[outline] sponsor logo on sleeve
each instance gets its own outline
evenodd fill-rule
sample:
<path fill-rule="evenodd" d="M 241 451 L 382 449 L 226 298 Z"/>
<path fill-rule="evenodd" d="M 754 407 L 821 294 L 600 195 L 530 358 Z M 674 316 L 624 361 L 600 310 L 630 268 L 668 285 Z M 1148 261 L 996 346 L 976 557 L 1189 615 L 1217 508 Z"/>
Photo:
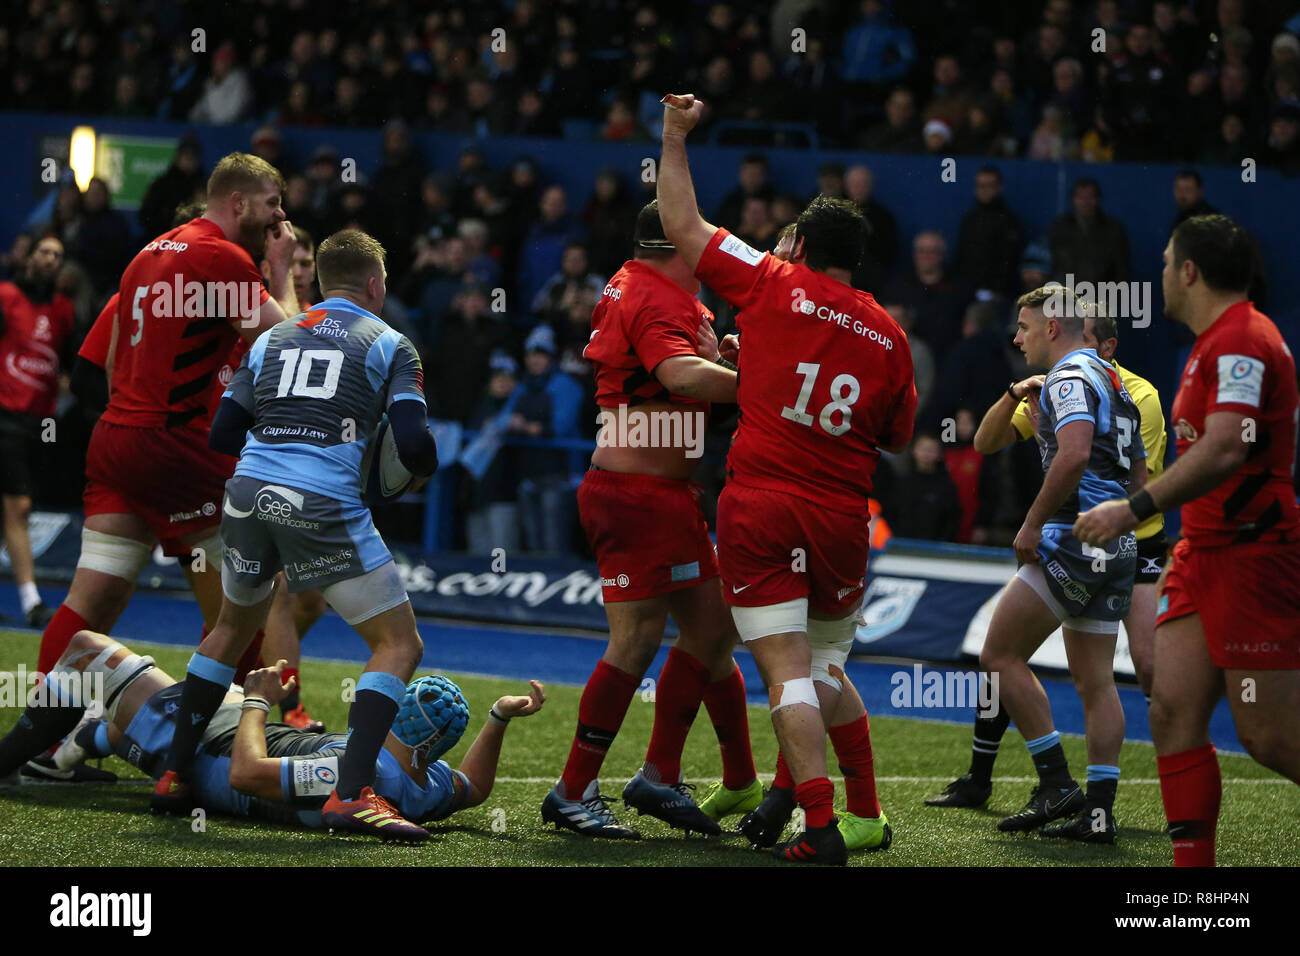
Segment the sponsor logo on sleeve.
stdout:
<path fill-rule="evenodd" d="M 1218 356 L 1217 364 L 1218 378 L 1217 404 L 1228 403 L 1244 404 L 1259 408 L 1261 404 L 1264 364 L 1261 360 L 1247 356 L 1236 354 Z"/>
<path fill-rule="evenodd" d="M 751 266 L 756 266 L 765 254 L 751 247 L 734 235 L 729 235 L 719 244 L 719 251 Z"/>
<path fill-rule="evenodd" d="M 1076 414 L 1088 414 L 1088 404 L 1084 388 L 1081 381 L 1076 379 L 1066 379 L 1054 383 L 1049 387 L 1048 392 L 1053 408 L 1055 416 L 1058 421 L 1068 416 Z"/>

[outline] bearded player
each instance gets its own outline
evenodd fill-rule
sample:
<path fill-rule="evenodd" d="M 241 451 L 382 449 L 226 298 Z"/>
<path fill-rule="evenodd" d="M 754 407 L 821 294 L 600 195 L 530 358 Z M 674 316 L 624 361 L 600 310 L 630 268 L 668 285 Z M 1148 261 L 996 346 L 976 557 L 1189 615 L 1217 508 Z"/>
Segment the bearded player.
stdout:
<path fill-rule="evenodd" d="M 1300 784 L 1300 518 L 1293 483 L 1299 410 L 1294 359 L 1275 325 L 1246 298 L 1253 271 L 1252 243 L 1246 231 L 1225 215 L 1194 216 L 1177 227 L 1164 251 L 1162 281 L 1166 314 L 1197 335 L 1172 409 L 1179 457 L 1161 477 L 1125 501 L 1109 502 L 1080 514 L 1074 530 L 1081 540 L 1096 544 L 1111 541 L 1154 514 L 1181 506 L 1183 537 L 1174 548 L 1159 600 L 1155 642 L 1155 675 L 1150 715 L 1163 801 L 1176 866 L 1213 866 L 1222 787 L 1217 757 L 1209 735 L 1210 715 L 1226 692 L 1239 739 L 1256 761 Z"/>
<path fill-rule="evenodd" d="M 686 157 L 685 138 L 703 113 L 703 104 L 689 96 L 667 97 L 657 191 L 666 235 L 699 278 L 740 310 L 744 370 L 738 393 L 740 421 L 728 459 L 728 481 L 719 501 L 718 550 L 725 595 L 740 635 L 755 658 L 768 687 L 773 724 L 808 826 L 796 839 L 773 848 L 780 860 L 843 865 L 847 846 L 836 824 L 826 758 L 826 726 L 838 724 L 840 708 L 854 706 L 842 690 L 843 666 L 853 642 L 869 550 L 868 493 L 881 448 L 900 450 L 910 437 L 916 402 L 910 354 L 904 333 L 871 296 L 848 284 L 861 255 L 861 213 L 847 201 L 818 197 L 800 214 L 789 264 L 759 252 L 700 218 Z"/>
<path fill-rule="evenodd" d="M 602 427 L 590 466 L 578 491 L 580 518 L 597 559 L 610 632 L 609 645 L 583 690 L 575 738 L 561 778 L 542 804 L 542 820 L 589 837 L 640 838 L 636 831 L 620 823 L 599 791 L 597 775 L 644 674 L 659 649 L 669 612 L 680 630 L 656 684 L 654 726 L 644 765 L 622 791 L 625 805 L 684 829 L 719 835 L 718 817 L 755 808 L 762 795 L 751 755 L 743 678 L 731 654 L 737 637 L 721 595 L 715 554 L 695 488 L 688 480 L 701 450 L 709 402 L 735 402 L 736 373 L 720 365 L 709 312 L 695 297 L 699 284 L 674 245 L 664 237 L 656 202 L 649 203 L 637 215 L 633 257 L 610 279 L 592 316 L 592 334 L 583 354 L 593 363 Z M 702 700 L 717 731 L 724 767 L 722 783 L 710 791 L 704 805 L 697 807 L 681 777 L 681 752 Z M 669 438 L 651 444 L 634 438 L 639 432 Z"/>
<path fill-rule="evenodd" d="M 272 166 L 253 156 L 233 152 L 218 163 L 208 182 L 207 212 L 146 244 L 123 272 L 106 367 L 109 373 L 109 403 L 92 434 L 87 455 L 81 554 L 69 593 L 43 634 L 37 669 L 47 672 L 78 630 L 110 631 L 128 602 L 140 571 L 148 564 L 155 541 L 180 561 L 208 627 L 215 622 L 220 605 L 220 505 L 225 481 L 234 469 L 233 459 L 209 448 L 207 435 L 214 394 L 220 395 L 219 369 L 240 337 L 248 341 L 298 310 L 288 267 L 294 238 L 281 207 L 282 177 Z M 254 261 L 265 253 L 272 266 L 269 295 Z"/>
<path fill-rule="evenodd" d="M 1157 583 L 1164 564 L 1167 547 L 1163 514 L 1155 513 L 1136 528 L 1137 552 L 1130 610 L 1124 619 L 1131 655 L 1140 686 L 1150 701 Z M 1115 369 L 1140 413 L 1142 443 L 1148 451 L 1148 476 L 1158 475 L 1162 469 L 1166 443 L 1165 421 L 1157 391 L 1144 379 L 1120 365 L 1114 358 L 1118 335 L 1115 319 L 1094 311 L 1084 316 L 1084 344 Z M 998 706 L 976 714 L 970 768 L 966 774 L 949 784 L 942 793 L 925 799 L 926 805 L 975 808 L 983 805 L 992 793 L 992 772 L 1002 738 L 1010 723 L 1010 715 L 1004 707 Z M 987 411 L 975 436 L 974 445 L 981 454 L 992 455 L 1018 440 L 1037 435 L 1043 375 L 1036 375 L 1008 387 L 1006 394 Z M 1065 822 L 1050 824 L 1041 831 L 1046 836 L 1058 836 L 1092 842 L 1112 843 L 1114 835 L 1108 827 L 1081 827 Z M 1094 764 L 1086 769 L 1089 782 L 1116 778 L 1119 768 Z"/>
<path fill-rule="evenodd" d="M 874 763 L 866 709 L 856 688 L 845 671 L 839 677 L 842 687 L 842 702 L 833 715 L 834 723 L 828 724 L 827 732 L 845 781 L 846 810 L 835 814 L 838 827 L 848 850 L 885 850 L 892 844 L 892 829 L 880 806 L 874 778 Z M 739 829 L 756 847 L 769 848 L 778 841 L 793 814 L 795 804 L 793 779 L 784 755 L 778 752 L 774 781 L 760 805 L 742 819 Z M 789 224 L 781 230 L 772 257 L 788 262 L 794 247 L 796 224 Z M 724 339 L 723 352 L 728 357 L 739 363 L 739 336 L 731 335 Z"/>

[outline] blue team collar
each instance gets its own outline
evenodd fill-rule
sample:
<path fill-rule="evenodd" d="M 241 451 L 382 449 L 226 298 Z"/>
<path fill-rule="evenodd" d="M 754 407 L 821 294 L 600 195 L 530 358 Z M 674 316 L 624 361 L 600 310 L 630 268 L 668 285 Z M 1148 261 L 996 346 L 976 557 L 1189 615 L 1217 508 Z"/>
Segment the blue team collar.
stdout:
<path fill-rule="evenodd" d="M 1071 351 L 1061 358 L 1053 367 L 1053 369 L 1059 368 L 1066 364 L 1070 358 L 1079 355 L 1084 355 L 1089 356 L 1099 362 L 1103 362 L 1097 354 L 1094 348 L 1082 348 Z"/>
<path fill-rule="evenodd" d="M 303 310 L 307 311 L 323 309 L 331 311 L 336 310 L 350 312 L 382 322 L 382 319 L 343 297 L 332 297 Z"/>

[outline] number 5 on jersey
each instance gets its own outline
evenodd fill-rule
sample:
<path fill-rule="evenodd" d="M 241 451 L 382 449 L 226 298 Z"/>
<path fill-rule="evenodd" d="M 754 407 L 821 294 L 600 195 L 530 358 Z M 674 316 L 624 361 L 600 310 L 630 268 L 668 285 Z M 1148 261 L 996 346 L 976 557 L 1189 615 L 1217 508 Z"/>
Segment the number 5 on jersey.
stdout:
<path fill-rule="evenodd" d="M 343 352 L 335 349 L 312 349 L 304 350 L 296 347 L 280 350 L 278 357 L 283 364 L 277 390 L 276 397 L 281 398 L 288 396 L 321 399 L 330 399 L 335 395 L 344 357 Z M 319 385 L 308 385 L 313 362 L 318 360 L 325 363 L 323 382 Z"/>
<path fill-rule="evenodd" d="M 824 431 L 833 436 L 840 436 L 851 429 L 852 407 L 860 395 L 861 389 L 858 381 L 852 374 L 842 373 L 834 378 L 830 387 L 832 401 L 823 407 L 818 417 L 818 423 Z M 804 380 L 794 407 L 783 407 L 781 417 L 811 428 L 813 424 L 813 417 L 806 411 L 817 378 L 820 372 L 820 363 L 798 363 L 796 373 L 802 376 Z M 832 423 L 832 418 L 837 411 L 842 414 L 838 424 Z"/>

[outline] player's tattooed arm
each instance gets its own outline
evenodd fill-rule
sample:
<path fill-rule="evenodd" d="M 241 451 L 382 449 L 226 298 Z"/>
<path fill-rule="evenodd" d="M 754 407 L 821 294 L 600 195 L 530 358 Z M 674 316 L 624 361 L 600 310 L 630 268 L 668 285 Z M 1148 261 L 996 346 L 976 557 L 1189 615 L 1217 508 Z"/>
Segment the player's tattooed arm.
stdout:
<path fill-rule="evenodd" d="M 249 705 L 243 709 L 232 748 L 229 782 L 233 789 L 246 795 L 277 801 L 283 798 L 280 759 L 267 756 L 265 731 L 269 711 Z M 244 680 L 245 698 L 261 698 L 271 707 L 276 707 L 296 684 L 298 678 L 292 677 L 287 685 L 283 683 L 282 672 L 288 661 L 281 659 L 274 666 L 251 671 Z"/>
<path fill-rule="evenodd" d="M 700 216 L 685 149 L 685 135 L 698 123 L 706 107 L 690 93 L 680 96 L 669 94 L 664 97 L 665 110 L 661 157 L 657 178 L 657 194 L 660 216 L 665 236 L 673 243 L 682 259 L 694 270 L 698 265 L 701 256 L 717 229 Z"/>
<path fill-rule="evenodd" d="M 492 789 L 498 767 L 502 743 L 510 718 L 529 716 L 540 711 L 545 701 L 544 685 L 536 680 L 530 680 L 529 695 L 509 695 L 499 698 L 492 708 L 492 713 L 469 748 L 458 769 L 469 782 L 469 790 L 460 808 L 479 805 L 486 800 Z"/>

